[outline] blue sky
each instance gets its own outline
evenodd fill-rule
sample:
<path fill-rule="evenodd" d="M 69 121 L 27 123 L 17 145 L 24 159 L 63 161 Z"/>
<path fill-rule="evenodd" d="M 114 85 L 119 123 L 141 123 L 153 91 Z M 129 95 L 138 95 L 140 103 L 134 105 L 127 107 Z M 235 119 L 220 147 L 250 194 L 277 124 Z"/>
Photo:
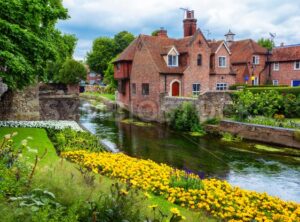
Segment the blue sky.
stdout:
<path fill-rule="evenodd" d="M 168 30 L 169 37 L 180 38 L 183 34 L 182 23 L 183 15 L 183 11 L 178 8 L 182 7 L 195 10 L 195 16 L 198 20 L 198 26 L 206 36 L 212 39 L 224 39 L 224 35 L 230 28 L 236 35 L 236 39 L 252 38 L 256 40 L 261 37 L 269 37 L 269 32 L 276 33 L 275 43 L 278 45 L 282 42 L 286 44 L 293 44 L 300 43 L 300 1 L 296 0 L 198 0 L 93 0 L 63 0 L 64 6 L 69 9 L 70 20 L 59 22 L 58 27 L 62 32 L 75 34 L 79 40 L 77 46 L 74 56 L 77 59 L 84 59 L 87 53 L 91 48 L 93 40 L 98 37 L 103 36 L 111 37 L 120 31 L 125 30 L 132 32 L 134 35 L 143 34 L 150 34 L 153 30 L 163 27 Z"/>

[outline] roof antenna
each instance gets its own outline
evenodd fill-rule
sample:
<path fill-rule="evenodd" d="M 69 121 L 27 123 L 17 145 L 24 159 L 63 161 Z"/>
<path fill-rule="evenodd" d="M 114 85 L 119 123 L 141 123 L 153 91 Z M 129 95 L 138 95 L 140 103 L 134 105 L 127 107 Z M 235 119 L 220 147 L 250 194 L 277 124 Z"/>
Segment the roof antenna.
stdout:
<path fill-rule="evenodd" d="M 187 12 L 190 11 L 189 8 L 185 7 L 187 8 L 180 7 L 182 8 L 179 8 L 179 9 L 184 11 L 184 18 L 186 18 Z"/>
<path fill-rule="evenodd" d="M 269 34 L 271 38 L 271 42 L 272 40 L 273 42 L 276 37 L 276 33 L 272 33 L 270 32 Z"/>

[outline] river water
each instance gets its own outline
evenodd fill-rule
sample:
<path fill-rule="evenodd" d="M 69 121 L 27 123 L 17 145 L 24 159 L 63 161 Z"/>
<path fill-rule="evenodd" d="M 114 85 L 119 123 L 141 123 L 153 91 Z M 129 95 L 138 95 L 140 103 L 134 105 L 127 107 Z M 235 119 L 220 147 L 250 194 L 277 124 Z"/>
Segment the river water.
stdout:
<path fill-rule="evenodd" d="M 231 184 L 247 189 L 262 192 L 266 192 L 271 195 L 300 203 L 300 159 L 275 155 L 252 151 L 249 147 L 253 146 L 253 142 L 245 142 L 233 143 L 225 142 L 215 136 L 193 137 L 186 134 L 175 132 L 162 125 L 156 124 L 150 127 L 141 126 L 137 126 L 121 122 L 122 119 L 128 118 L 128 114 L 96 109 L 87 101 L 82 101 L 81 106 L 81 114 L 80 121 L 83 126 L 101 138 L 101 142 L 115 152 L 123 152 L 131 156 L 146 159 L 150 159 L 159 163 L 165 163 L 177 168 L 192 170 L 199 173 L 205 177 L 213 177 L 226 180 Z"/>

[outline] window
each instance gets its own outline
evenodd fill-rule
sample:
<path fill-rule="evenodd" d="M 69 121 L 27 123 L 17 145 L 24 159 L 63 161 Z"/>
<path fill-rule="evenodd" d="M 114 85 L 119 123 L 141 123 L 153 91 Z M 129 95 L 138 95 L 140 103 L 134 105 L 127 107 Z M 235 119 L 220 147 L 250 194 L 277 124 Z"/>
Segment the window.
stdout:
<path fill-rule="evenodd" d="M 216 90 L 227 90 L 227 83 L 217 83 L 216 86 Z"/>
<path fill-rule="evenodd" d="M 196 96 L 200 94 L 200 84 L 198 83 L 196 83 L 192 85 L 192 94 Z"/>
<path fill-rule="evenodd" d="M 172 66 L 177 67 L 178 65 L 178 56 L 176 55 L 168 55 L 168 66 Z"/>
<path fill-rule="evenodd" d="M 222 68 L 226 67 L 226 57 L 224 56 L 220 56 L 219 59 L 219 67 L 223 67 Z"/>
<path fill-rule="evenodd" d="M 149 95 L 149 84 L 147 83 L 142 83 L 142 95 Z"/>
<path fill-rule="evenodd" d="M 118 83 L 118 92 L 124 94 L 125 94 L 126 90 L 126 80 L 119 80 Z"/>
<path fill-rule="evenodd" d="M 296 61 L 294 64 L 294 70 L 300 70 L 300 61 Z"/>
<path fill-rule="evenodd" d="M 202 65 L 202 55 L 200 54 L 198 54 L 197 61 L 197 65 L 200 66 Z"/>
<path fill-rule="evenodd" d="M 252 60 L 253 64 L 258 65 L 259 63 L 259 56 L 255 55 L 254 57 L 253 55 L 253 62 Z"/>
<path fill-rule="evenodd" d="M 120 70 L 120 65 L 121 67 L 120 63 L 118 63 L 116 64 L 117 70 Z"/>
<path fill-rule="evenodd" d="M 279 62 L 277 62 L 273 64 L 273 70 L 275 71 L 279 71 L 280 67 Z"/>
<path fill-rule="evenodd" d="M 136 93 L 136 84 L 134 83 L 132 83 L 132 94 L 135 95 Z"/>
<path fill-rule="evenodd" d="M 274 86 L 278 86 L 279 85 L 279 81 L 278 80 L 274 80 L 272 81 Z"/>
<path fill-rule="evenodd" d="M 253 79 L 253 85 L 259 85 L 259 79 L 256 75 Z"/>

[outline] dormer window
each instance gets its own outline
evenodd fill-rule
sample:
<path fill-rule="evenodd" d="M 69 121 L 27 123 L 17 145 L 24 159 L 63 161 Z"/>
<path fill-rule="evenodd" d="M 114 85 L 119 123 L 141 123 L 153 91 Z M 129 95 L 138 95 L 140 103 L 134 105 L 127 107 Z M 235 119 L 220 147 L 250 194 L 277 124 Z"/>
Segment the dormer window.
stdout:
<path fill-rule="evenodd" d="M 226 68 L 226 57 L 224 56 L 220 56 L 218 57 L 219 61 L 219 64 L 218 64 L 220 68 Z"/>
<path fill-rule="evenodd" d="M 168 55 L 168 66 L 172 66 L 177 67 L 178 65 L 178 56 L 176 55 Z"/>
<path fill-rule="evenodd" d="M 168 61 L 166 62 L 168 62 L 168 66 L 171 67 L 178 67 L 179 54 L 175 47 L 173 47 L 169 52 L 167 56 Z"/>

